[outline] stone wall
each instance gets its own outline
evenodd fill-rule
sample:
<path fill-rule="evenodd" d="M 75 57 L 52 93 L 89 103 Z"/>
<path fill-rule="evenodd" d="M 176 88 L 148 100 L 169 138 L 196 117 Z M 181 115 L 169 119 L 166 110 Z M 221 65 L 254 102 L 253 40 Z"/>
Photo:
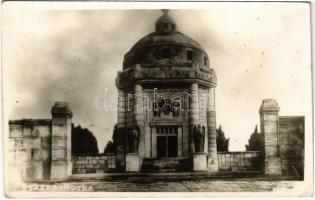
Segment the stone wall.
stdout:
<path fill-rule="evenodd" d="M 67 104 L 63 102 L 55 103 L 52 112 L 52 119 L 39 119 L 35 120 L 29 119 L 9 121 L 9 135 L 7 148 L 9 155 L 7 156 L 10 179 L 15 180 L 16 177 L 21 177 L 22 181 L 26 182 L 51 180 L 54 181 L 61 181 L 65 180 L 73 173 L 102 173 L 113 172 L 119 169 L 120 161 L 125 161 L 124 151 L 121 151 L 121 158 L 113 154 L 77 155 L 71 157 L 71 118 L 72 114 Z M 290 117 L 278 115 L 279 108 L 275 100 L 264 100 L 260 110 L 261 124 L 261 136 L 263 137 L 264 147 L 261 152 L 254 151 L 238 152 L 218 152 L 219 171 L 264 171 L 266 175 L 279 175 L 292 176 L 303 179 L 304 175 L 304 117 Z M 179 135 L 179 145 L 183 142 L 184 146 L 179 146 L 178 156 L 188 158 L 188 116 L 192 113 L 185 112 L 181 113 L 178 119 L 172 121 L 169 119 L 160 121 L 152 116 L 152 113 L 145 113 L 145 120 L 152 125 L 171 123 L 179 124 L 183 129 L 183 136 Z M 150 148 L 156 144 L 151 139 L 157 137 L 144 137 L 145 144 L 143 147 L 148 151 L 147 155 L 155 158 L 154 153 L 150 152 Z M 185 96 L 188 91 L 183 91 L 179 92 L 174 90 L 168 91 L 168 93 L 165 88 L 162 94 L 168 96 L 176 94 Z M 198 113 L 193 113 L 198 124 L 200 117 L 202 124 L 206 115 Z M 208 161 L 213 159 L 213 155 L 208 154 Z M 149 91 L 145 88 L 144 93 L 149 95 Z M 188 104 L 187 99 L 183 98 L 184 104 Z M 203 106 L 205 103 L 206 99 L 200 101 Z M 152 94 L 148 96 L 152 99 Z M 70 169 L 70 174 L 66 171 Z M 210 145 L 209 149 L 214 148 Z M 217 152 L 212 150 L 208 152 Z M 194 91 L 198 94 L 198 90 Z M 215 140 L 215 136 L 211 139 Z"/>
<path fill-rule="evenodd" d="M 82 155 L 78 155 L 72 156 L 72 160 L 73 168 L 72 173 L 75 174 L 81 174 L 96 173 L 98 174 L 115 171 L 116 167 L 116 163 L 115 162 L 116 158 L 115 154 L 84 154 L 86 155 L 80 154 Z"/>
<path fill-rule="evenodd" d="M 304 175 L 304 117 L 286 116 L 279 116 L 279 125 L 280 145 L 280 149 L 281 165 L 283 174 L 287 174 L 303 179 Z"/>
<path fill-rule="evenodd" d="M 72 113 L 67 102 L 56 102 L 51 111 L 52 115 L 52 119 L 33 119 L 9 120 L 8 157 L 8 169 L 7 173 L 12 174 L 16 180 L 12 181 L 13 185 L 16 181 L 30 182 L 51 180 L 56 181 L 66 180 L 71 174 L 72 165 L 71 164 L 71 121 Z M 9 180 L 13 179 L 11 175 Z"/>
<path fill-rule="evenodd" d="M 9 142 L 8 148 L 10 155 L 8 157 L 8 161 L 9 166 L 12 170 L 12 173 L 17 173 L 16 176 L 23 175 L 20 177 L 24 182 L 43 180 L 48 180 L 50 177 L 51 151 L 51 120 L 47 119 L 37 120 L 26 119 L 24 120 L 9 120 Z"/>
<path fill-rule="evenodd" d="M 260 152 L 258 151 L 246 151 L 242 152 L 218 152 L 218 156 L 219 168 L 220 171 L 261 171 L 263 166 L 263 161 L 261 157 L 260 156 Z"/>

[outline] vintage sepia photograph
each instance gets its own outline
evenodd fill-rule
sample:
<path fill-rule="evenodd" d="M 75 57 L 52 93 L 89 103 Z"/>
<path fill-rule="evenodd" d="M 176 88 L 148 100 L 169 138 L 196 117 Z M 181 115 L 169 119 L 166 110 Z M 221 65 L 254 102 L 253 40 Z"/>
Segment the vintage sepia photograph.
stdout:
<path fill-rule="evenodd" d="M 2 9 L 2 71 L 3 83 L 5 190 L 7 197 L 16 198 L 42 197 L 119 197 L 198 196 L 202 197 L 261 196 L 313 196 L 312 70 L 311 53 L 311 4 L 306 2 L 215 2 L 139 3 L 131 2 L 67 3 L 4 2 Z"/>

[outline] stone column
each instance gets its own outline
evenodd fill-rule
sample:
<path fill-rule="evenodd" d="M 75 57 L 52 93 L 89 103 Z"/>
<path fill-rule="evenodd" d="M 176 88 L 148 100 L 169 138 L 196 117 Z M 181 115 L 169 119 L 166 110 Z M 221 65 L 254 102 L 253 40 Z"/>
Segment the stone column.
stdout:
<path fill-rule="evenodd" d="M 197 83 L 193 83 L 190 88 L 191 97 L 190 100 L 189 124 L 190 126 L 189 137 L 190 151 L 190 155 L 191 153 L 193 164 L 192 162 L 193 170 L 194 171 L 206 171 L 207 169 L 207 153 L 203 152 L 195 152 L 194 139 L 193 134 L 194 126 L 197 126 L 200 122 L 199 111 L 200 113 L 199 106 L 199 90 L 198 85 Z"/>
<path fill-rule="evenodd" d="M 138 126 L 140 131 L 138 146 L 138 151 L 135 153 L 127 153 L 126 158 L 126 171 L 129 172 L 136 172 L 140 171 L 141 161 L 143 157 L 145 154 L 145 146 L 144 142 L 145 138 L 144 127 L 144 119 L 142 107 L 140 103 L 141 101 L 142 103 L 142 86 L 139 84 L 135 84 L 134 89 L 134 102 L 133 107 L 134 121 L 134 125 Z"/>
<path fill-rule="evenodd" d="M 117 143 L 116 148 L 116 162 L 117 170 L 120 171 L 124 171 L 125 165 L 125 156 L 127 149 L 127 140 L 126 142 L 127 136 L 126 123 L 125 101 L 125 97 L 123 89 L 119 88 L 118 89 L 118 96 L 117 115 L 117 119 L 116 130 L 114 134 L 115 139 Z"/>
<path fill-rule="evenodd" d="M 279 116 L 278 114 L 280 109 L 277 103 L 274 99 L 264 99 L 259 111 L 260 112 L 261 128 L 261 132 L 263 137 L 264 145 L 264 170 L 266 175 L 282 175 L 281 165 L 281 161 L 279 151 Z"/>
<path fill-rule="evenodd" d="M 50 179 L 54 181 L 62 181 L 67 179 L 72 173 L 71 150 L 71 123 L 72 113 L 67 102 L 56 102 L 51 111 L 52 115 L 52 130 L 51 153 L 51 174 Z"/>
<path fill-rule="evenodd" d="M 215 99 L 215 88 L 210 88 L 209 90 L 209 94 L 207 108 L 207 123 L 208 143 L 208 171 L 213 172 L 219 171 L 218 170 L 218 158 L 217 153 L 216 134 L 216 118 Z"/>
<path fill-rule="evenodd" d="M 125 120 L 126 122 L 125 113 L 125 98 L 124 91 L 122 89 L 118 89 L 118 97 L 117 114 L 117 127 L 120 128 L 125 128 Z"/>
<path fill-rule="evenodd" d="M 144 144 L 144 116 L 143 114 L 144 112 L 141 105 L 143 92 L 142 90 L 142 86 L 139 84 L 135 84 L 134 89 L 135 98 L 134 101 L 134 125 L 136 125 L 139 127 L 140 131 L 139 144 L 138 152 L 142 157 L 144 154 L 145 147 Z"/>
<path fill-rule="evenodd" d="M 199 123 L 199 107 L 198 88 L 198 84 L 196 83 L 192 83 L 190 87 L 190 96 L 189 115 L 189 151 L 191 156 L 194 152 L 195 152 L 193 136 L 193 127 Z"/>

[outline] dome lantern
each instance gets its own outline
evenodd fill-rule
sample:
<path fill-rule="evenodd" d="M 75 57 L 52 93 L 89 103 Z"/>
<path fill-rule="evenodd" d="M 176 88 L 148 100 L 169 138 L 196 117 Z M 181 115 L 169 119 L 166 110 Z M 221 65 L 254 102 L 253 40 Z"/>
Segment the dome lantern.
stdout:
<path fill-rule="evenodd" d="M 163 15 L 157 20 L 155 24 L 156 30 L 156 32 L 166 32 L 175 31 L 176 29 L 176 24 L 174 20 L 168 15 L 169 10 L 167 9 L 162 9 Z"/>

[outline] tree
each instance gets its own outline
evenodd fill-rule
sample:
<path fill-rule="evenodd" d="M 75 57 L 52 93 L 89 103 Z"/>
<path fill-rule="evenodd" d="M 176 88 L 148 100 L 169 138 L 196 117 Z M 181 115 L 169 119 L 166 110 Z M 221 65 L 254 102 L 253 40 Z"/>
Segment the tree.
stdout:
<path fill-rule="evenodd" d="M 72 153 L 75 154 L 85 154 L 92 153 L 90 154 L 97 153 L 98 153 L 97 141 L 93 133 L 86 128 L 82 128 L 80 125 L 75 127 L 72 123 L 72 130 L 71 134 L 72 144 Z"/>
<path fill-rule="evenodd" d="M 246 149 L 246 151 L 261 151 L 262 149 L 262 139 L 261 134 L 258 133 L 258 129 L 256 124 L 254 132 L 251 135 L 249 140 L 248 141 L 248 145 L 245 145 Z"/>
<path fill-rule="evenodd" d="M 116 153 L 116 150 L 118 142 L 122 142 L 123 141 L 118 141 L 122 139 L 121 136 L 122 135 L 121 132 L 123 131 L 122 128 L 118 128 L 117 123 L 114 127 L 113 131 L 112 140 L 113 141 L 109 140 L 104 149 L 104 153 Z"/>
<path fill-rule="evenodd" d="M 111 142 L 113 141 L 108 141 L 108 142 L 105 147 L 104 149 L 104 153 L 116 153 L 116 147 L 115 143 Z"/>
<path fill-rule="evenodd" d="M 229 143 L 229 138 L 227 138 L 226 139 L 225 134 L 222 130 L 222 129 L 221 125 L 220 125 L 216 132 L 217 132 L 216 134 L 217 150 L 220 151 L 228 151 Z"/>

